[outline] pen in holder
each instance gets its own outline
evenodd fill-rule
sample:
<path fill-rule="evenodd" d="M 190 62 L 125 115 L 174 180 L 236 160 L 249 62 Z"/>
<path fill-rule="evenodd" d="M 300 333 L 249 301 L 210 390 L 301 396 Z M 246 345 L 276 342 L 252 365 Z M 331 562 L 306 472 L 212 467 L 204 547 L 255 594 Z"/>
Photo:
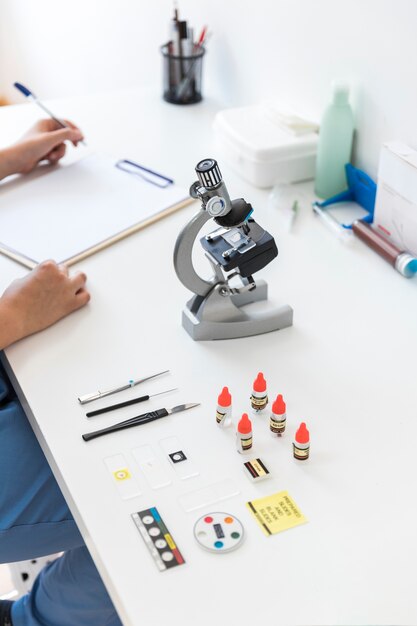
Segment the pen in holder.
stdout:
<path fill-rule="evenodd" d="M 195 46 L 193 53 L 190 55 L 179 55 L 171 53 L 171 44 L 169 43 L 162 46 L 161 50 L 163 57 L 163 98 L 168 102 L 176 104 L 190 104 L 200 102 L 202 99 L 201 89 L 202 83 L 202 67 L 205 50 L 204 46 Z"/>

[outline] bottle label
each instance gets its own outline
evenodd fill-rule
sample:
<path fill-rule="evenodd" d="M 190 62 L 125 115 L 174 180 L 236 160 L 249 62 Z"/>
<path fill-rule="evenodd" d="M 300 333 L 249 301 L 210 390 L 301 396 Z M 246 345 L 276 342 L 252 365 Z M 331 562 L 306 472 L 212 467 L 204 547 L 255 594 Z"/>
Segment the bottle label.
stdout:
<path fill-rule="evenodd" d="M 219 426 L 224 420 L 226 416 L 226 412 L 222 413 L 218 410 L 216 412 L 216 421 Z"/>
<path fill-rule="evenodd" d="M 299 448 L 294 442 L 293 444 L 293 449 L 294 457 L 299 460 L 305 460 L 309 458 L 309 447 L 305 448 Z"/>
<path fill-rule="evenodd" d="M 286 423 L 286 417 L 285 415 L 279 417 L 275 416 L 271 416 L 270 421 L 270 429 L 272 433 L 277 434 L 281 434 L 285 431 Z"/>
<path fill-rule="evenodd" d="M 266 395 L 259 397 L 256 396 L 252 394 L 250 399 L 252 408 L 256 410 L 263 410 L 266 406 L 268 402 L 268 396 Z"/>
<path fill-rule="evenodd" d="M 250 437 L 245 437 L 245 438 L 241 436 L 240 438 L 242 450 L 246 451 L 252 448 L 252 435 L 248 436 Z"/>

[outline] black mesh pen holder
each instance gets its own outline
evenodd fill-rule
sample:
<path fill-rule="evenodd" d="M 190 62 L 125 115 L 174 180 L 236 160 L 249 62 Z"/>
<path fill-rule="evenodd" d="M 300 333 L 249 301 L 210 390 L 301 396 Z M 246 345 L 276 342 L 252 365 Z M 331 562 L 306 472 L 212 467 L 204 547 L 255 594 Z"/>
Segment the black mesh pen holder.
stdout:
<path fill-rule="evenodd" d="M 160 48 L 163 56 L 163 97 L 165 101 L 175 104 L 191 104 L 200 102 L 202 99 L 201 87 L 202 89 L 202 68 L 205 51 L 203 46 L 197 47 L 194 53 L 188 56 L 184 55 L 177 55 L 170 52 L 170 44 L 166 44 Z"/>

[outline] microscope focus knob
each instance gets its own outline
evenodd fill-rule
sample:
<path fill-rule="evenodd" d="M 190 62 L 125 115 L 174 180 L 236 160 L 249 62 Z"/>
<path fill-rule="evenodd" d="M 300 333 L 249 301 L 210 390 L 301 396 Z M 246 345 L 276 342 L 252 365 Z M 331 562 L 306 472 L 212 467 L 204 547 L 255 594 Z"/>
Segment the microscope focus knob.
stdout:
<path fill-rule="evenodd" d="M 207 201 L 206 205 L 206 209 L 209 214 L 213 217 L 219 217 L 228 214 L 229 210 L 225 201 L 222 197 L 218 196 L 214 196 Z"/>
<path fill-rule="evenodd" d="M 201 185 L 207 189 L 215 187 L 222 182 L 222 176 L 218 165 L 216 160 L 208 158 L 204 159 L 198 163 L 195 169 L 199 180 Z"/>

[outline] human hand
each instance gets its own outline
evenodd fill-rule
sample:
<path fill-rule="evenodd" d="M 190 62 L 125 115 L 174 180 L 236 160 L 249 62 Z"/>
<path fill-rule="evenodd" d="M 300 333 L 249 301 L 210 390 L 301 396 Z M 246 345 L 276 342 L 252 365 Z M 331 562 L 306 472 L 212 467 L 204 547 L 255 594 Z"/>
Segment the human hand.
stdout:
<path fill-rule="evenodd" d="M 41 161 L 46 160 L 53 164 L 57 162 L 65 155 L 66 149 L 65 141 L 71 141 L 75 147 L 83 140 L 83 136 L 80 130 L 71 122 L 67 120 L 63 120 L 68 126 L 68 128 L 61 128 L 57 122 L 52 119 L 45 119 L 39 121 L 15 144 L 8 149 L 10 162 L 9 173 L 27 173 L 33 170 Z"/>
<path fill-rule="evenodd" d="M 85 289 L 86 279 L 86 274 L 79 272 L 70 277 L 67 268 L 52 261 L 46 261 L 38 266 L 25 277 L 12 282 L 0 299 L 0 348 L 3 348 L 22 338 L 42 330 L 53 324 L 60 319 L 85 305 L 90 299 L 90 293 Z"/>

